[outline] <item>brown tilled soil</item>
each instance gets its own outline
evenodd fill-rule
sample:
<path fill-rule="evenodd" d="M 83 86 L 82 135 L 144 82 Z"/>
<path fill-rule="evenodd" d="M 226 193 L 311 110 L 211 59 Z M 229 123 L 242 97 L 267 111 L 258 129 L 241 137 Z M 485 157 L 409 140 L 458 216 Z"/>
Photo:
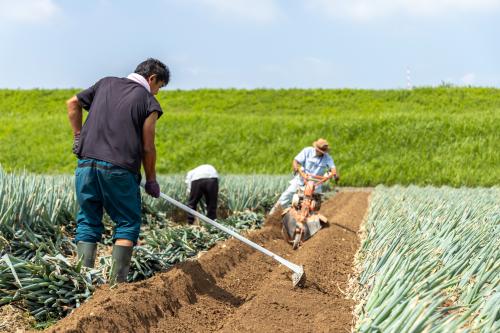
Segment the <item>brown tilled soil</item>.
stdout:
<path fill-rule="evenodd" d="M 53 332 L 350 332 L 353 325 L 352 310 L 355 302 L 344 297 L 350 275 L 354 273 L 353 260 L 359 244 L 357 233 L 368 206 L 369 192 L 342 192 L 322 205 L 322 213 L 330 220 L 330 226 L 320 231 L 297 251 L 293 251 L 281 238 L 279 217 L 275 216 L 268 219 L 264 228 L 246 235 L 253 241 L 295 263 L 304 265 L 308 281 L 303 289 L 292 289 L 291 272 L 272 259 L 233 239 L 220 244 L 196 259 L 181 264 L 167 272 L 138 283 L 119 285 L 115 290 L 103 285 L 87 303 L 49 330 Z"/>
<path fill-rule="evenodd" d="M 35 321 L 34 318 L 28 316 L 24 310 L 15 307 L 11 305 L 5 305 L 0 307 L 0 332 L 7 333 L 20 333 L 25 332 L 25 330 L 33 325 Z"/>

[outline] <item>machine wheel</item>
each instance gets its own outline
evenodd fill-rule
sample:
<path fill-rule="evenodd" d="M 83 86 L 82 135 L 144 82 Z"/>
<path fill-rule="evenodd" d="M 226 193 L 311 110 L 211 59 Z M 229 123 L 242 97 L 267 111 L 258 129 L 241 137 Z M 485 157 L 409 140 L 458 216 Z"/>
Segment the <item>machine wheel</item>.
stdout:
<path fill-rule="evenodd" d="M 294 250 L 298 249 L 300 244 L 301 238 L 301 233 L 296 233 L 294 237 L 293 244 L 293 248 Z"/>
<path fill-rule="evenodd" d="M 293 242 L 294 235 L 297 223 L 296 221 L 290 212 L 289 210 L 284 216 L 283 214 L 282 223 L 283 227 L 282 229 L 285 239 L 289 242 Z"/>
<path fill-rule="evenodd" d="M 282 225 L 282 229 L 281 230 L 282 236 L 285 241 L 289 243 L 291 243 L 291 239 L 284 225 Z"/>

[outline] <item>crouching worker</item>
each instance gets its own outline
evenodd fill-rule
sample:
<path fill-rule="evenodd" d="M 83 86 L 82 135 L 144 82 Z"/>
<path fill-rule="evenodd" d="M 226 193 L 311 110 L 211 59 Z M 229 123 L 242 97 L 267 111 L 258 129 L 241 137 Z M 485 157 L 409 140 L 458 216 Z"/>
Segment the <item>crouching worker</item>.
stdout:
<path fill-rule="evenodd" d="M 167 67 L 157 59 L 148 59 L 137 66 L 136 71 L 125 78 L 106 77 L 67 101 L 68 116 L 74 135 L 73 153 L 78 156 L 78 163 L 75 173 L 75 182 L 77 201 L 80 207 L 76 219 L 77 224 L 75 240 L 78 256 L 86 267 L 94 267 L 97 245 L 105 228 L 102 223 L 104 209 L 114 222 L 112 261 L 114 269 L 110 281 L 123 282 L 127 280 L 133 248 L 138 239 L 141 221 L 141 198 L 140 194 L 141 166 L 142 161 L 146 179 L 146 192 L 153 197 L 159 197 L 160 189 L 156 179 L 155 124 L 163 112 L 154 95 L 169 82 L 170 73 Z M 82 108 L 88 111 L 87 119 L 82 127 Z"/>
<path fill-rule="evenodd" d="M 194 210 L 195 210 L 202 197 L 204 197 L 207 208 L 207 217 L 213 220 L 217 219 L 217 206 L 219 186 L 218 179 L 218 175 L 216 170 L 212 165 L 204 164 L 206 165 L 201 165 L 190 171 L 188 173 L 186 177 L 187 190 L 189 197 L 187 206 Z M 187 221 L 189 224 L 193 224 L 195 220 L 194 216 L 188 213 Z"/>

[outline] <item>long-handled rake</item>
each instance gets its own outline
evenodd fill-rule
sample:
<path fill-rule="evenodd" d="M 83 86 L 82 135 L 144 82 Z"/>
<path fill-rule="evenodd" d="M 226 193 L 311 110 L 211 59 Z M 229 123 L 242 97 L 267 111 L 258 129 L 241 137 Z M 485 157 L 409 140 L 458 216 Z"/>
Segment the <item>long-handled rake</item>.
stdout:
<path fill-rule="evenodd" d="M 230 229 L 224 226 L 201 214 L 187 206 L 160 192 L 160 196 L 167 201 L 177 207 L 197 217 L 203 221 L 232 236 L 242 242 L 250 246 L 260 252 L 271 257 L 288 268 L 293 271 L 292 278 L 292 282 L 294 287 L 299 286 L 303 286 L 305 282 L 306 278 L 305 273 L 303 267 L 292 263 L 257 244 L 251 241 Z M 140 184 L 144 187 L 144 182 Z"/>

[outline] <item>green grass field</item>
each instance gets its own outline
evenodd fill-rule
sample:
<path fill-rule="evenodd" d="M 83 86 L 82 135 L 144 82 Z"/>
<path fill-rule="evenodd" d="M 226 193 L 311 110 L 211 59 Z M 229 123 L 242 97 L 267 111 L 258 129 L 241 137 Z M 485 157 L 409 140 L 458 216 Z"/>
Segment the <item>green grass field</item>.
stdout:
<path fill-rule="evenodd" d="M 291 172 L 291 160 L 302 148 L 309 145 L 319 136 L 330 140 L 333 155 L 344 185 L 363 186 L 382 184 L 423 184 L 462 186 L 489 186 L 500 183 L 500 90 L 480 88 L 420 88 L 412 91 L 400 90 L 379 91 L 365 90 L 218 90 L 172 91 L 161 92 L 159 99 L 165 113 L 158 123 L 157 134 L 158 172 L 165 174 L 184 172 L 201 163 L 211 163 L 223 174 L 285 174 Z M 65 101 L 78 90 L 0 90 L 0 163 L 5 170 L 24 169 L 39 173 L 72 173 L 76 159 L 71 153 L 72 136 L 66 113 Z"/>

